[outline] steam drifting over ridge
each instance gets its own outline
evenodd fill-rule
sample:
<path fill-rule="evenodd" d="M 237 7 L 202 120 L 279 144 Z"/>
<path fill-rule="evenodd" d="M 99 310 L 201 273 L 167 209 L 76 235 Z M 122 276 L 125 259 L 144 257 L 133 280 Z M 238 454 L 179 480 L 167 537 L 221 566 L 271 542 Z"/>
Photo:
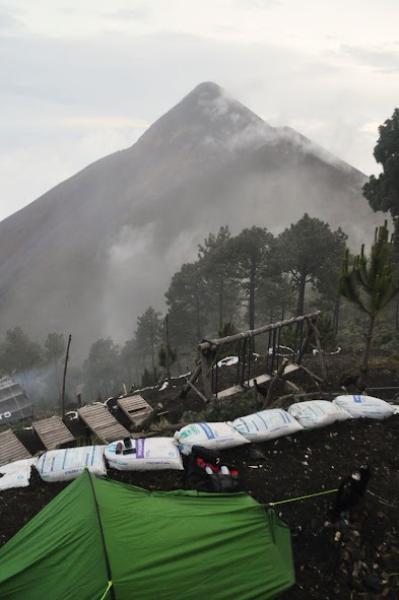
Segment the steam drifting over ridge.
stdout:
<path fill-rule="evenodd" d="M 234 233 L 245 227 L 256 224 L 277 232 L 300 218 L 305 211 L 330 223 L 332 227 L 342 226 L 354 245 L 366 236 L 379 220 L 361 194 L 362 174 L 320 148 L 291 128 L 273 128 L 213 83 L 202 83 L 148 129 L 132 147 L 97 161 L 0 224 L 0 270 L 2 323 L 4 328 L 20 325 L 30 332 L 40 334 L 51 329 L 72 331 L 76 345 L 85 346 L 103 334 L 126 338 L 133 331 L 136 317 L 150 304 L 162 308 L 164 291 L 173 272 L 196 255 L 196 245 L 210 232 L 227 223 Z"/>

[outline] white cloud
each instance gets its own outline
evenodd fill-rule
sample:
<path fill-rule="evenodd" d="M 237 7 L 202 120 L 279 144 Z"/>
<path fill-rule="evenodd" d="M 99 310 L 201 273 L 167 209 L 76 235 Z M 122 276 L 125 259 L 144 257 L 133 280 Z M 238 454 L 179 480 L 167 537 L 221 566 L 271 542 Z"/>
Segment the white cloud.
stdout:
<path fill-rule="evenodd" d="M 392 0 L 322 3 L 317 0 L 280 0 L 204 0 L 199 4 L 193 0 L 157 0 L 151 3 L 140 0 L 114 0 L 111 11 L 109 0 L 83 0 L 76 4 L 68 0 L 2 0 L 0 10 L 0 32 L 2 36 L 2 52 L 0 58 L 0 97 L 1 105 L 0 174 L 2 182 L 1 218 L 97 158 L 132 144 L 147 124 L 155 120 L 201 80 L 214 80 L 273 125 L 290 125 L 348 162 L 368 173 L 377 170 L 371 153 L 379 132 L 373 127 L 390 116 L 397 102 L 397 81 L 392 71 L 397 59 L 397 23 L 399 19 L 399 5 Z"/>

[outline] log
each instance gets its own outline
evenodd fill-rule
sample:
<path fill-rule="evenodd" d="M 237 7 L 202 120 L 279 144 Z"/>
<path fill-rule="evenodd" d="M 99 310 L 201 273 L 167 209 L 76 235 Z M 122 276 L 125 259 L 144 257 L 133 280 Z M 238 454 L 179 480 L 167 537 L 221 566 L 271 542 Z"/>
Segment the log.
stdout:
<path fill-rule="evenodd" d="M 203 341 L 197 346 L 200 352 L 208 351 L 216 348 L 223 344 L 234 342 L 242 339 L 251 338 L 266 332 L 275 330 L 279 328 L 301 322 L 307 319 L 316 321 L 320 314 L 320 310 L 315 312 L 274 323 L 272 323 L 253 330 L 250 330 L 222 338 Z"/>
<path fill-rule="evenodd" d="M 210 402 L 209 401 L 200 391 L 194 384 L 189 381 L 187 383 L 190 388 L 206 403 Z"/>
<path fill-rule="evenodd" d="M 202 367 L 200 363 L 193 372 L 190 377 L 186 382 L 179 396 L 181 398 L 185 398 L 190 388 L 190 387 L 189 383 L 193 383 L 192 384 L 196 382 L 201 373 Z"/>

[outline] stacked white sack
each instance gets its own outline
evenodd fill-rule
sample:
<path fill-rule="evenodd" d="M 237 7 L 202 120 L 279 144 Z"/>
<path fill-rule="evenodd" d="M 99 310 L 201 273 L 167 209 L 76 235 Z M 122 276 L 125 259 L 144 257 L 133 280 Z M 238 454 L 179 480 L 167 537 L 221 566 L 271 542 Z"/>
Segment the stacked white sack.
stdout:
<path fill-rule="evenodd" d="M 395 412 L 395 407 L 391 405 L 383 400 L 371 396 L 361 395 L 343 395 L 335 398 L 333 402 L 336 406 L 340 407 L 350 413 L 353 418 L 361 418 L 384 419 L 392 416 Z"/>
<path fill-rule="evenodd" d="M 231 423 L 235 430 L 241 434 L 247 439 L 252 442 L 262 442 L 274 439 L 279 437 L 293 434 L 303 429 L 302 425 L 292 416 L 287 411 L 280 409 L 268 409 L 236 419 Z"/>
<path fill-rule="evenodd" d="M 90 446 L 47 451 L 39 458 L 36 467 L 42 479 L 47 482 L 72 480 L 79 476 L 86 468 L 92 473 L 99 476 L 106 476 L 106 470 L 103 457 L 104 445 L 97 445 L 95 446 Z"/>
<path fill-rule="evenodd" d="M 288 409 L 289 414 L 293 417 L 298 420 L 301 425 L 306 429 L 310 429 L 322 427 L 329 425 L 337 421 L 343 421 L 351 418 L 351 415 L 341 407 L 331 402 L 323 400 L 317 400 L 315 401 L 306 401 L 293 404 Z"/>
<path fill-rule="evenodd" d="M 37 458 L 30 458 L 16 461 L 0 467 L 0 491 L 15 488 L 25 487 L 29 486 L 31 474 L 31 467 L 36 465 Z"/>
<path fill-rule="evenodd" d="M 198 445 L 210 449 L 219 450 L 239 446 L 250 442 L 226 422 L 202 422 L 200 423 L 195 423 L 185 426 L 174 434 L 175 439 L 178 441 L 182 454 L 189 454 L 193 445 Z"/>
<path fill-rule="evenodd" d="M 131 439 L 131 447 L 127 448 L 123 441 L 117 441 L 110 444 L 105 448 L 104 455 L 110 467 L 119 470 L 132 470 L 137 471 L 170 469 L 179 470 L 183 470 L 183 466 L 181 456 L 176 442 L 173 438 L 161 437 L 145 438 Z M 118 445 L 123 448 L 122 453 L 115 453 Z"/>

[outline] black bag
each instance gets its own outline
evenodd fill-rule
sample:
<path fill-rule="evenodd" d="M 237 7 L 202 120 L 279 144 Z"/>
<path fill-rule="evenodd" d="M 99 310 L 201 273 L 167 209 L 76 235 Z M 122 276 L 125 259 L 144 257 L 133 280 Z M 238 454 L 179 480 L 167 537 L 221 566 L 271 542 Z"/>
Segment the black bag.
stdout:
<path fill-rule="evenodd" d="M 219 455 L 214 450 L 210 450 L 199 446 L 193 446 L 192 451 L 187 459 L 185 467 L 185 480 L 187 487 L 200 491 L 226 493 L 236 492 L 240 491 L 239 473 L 235 468 L 221 462 Z M 222 472 L 227 470 L 229 473 Z"/>

